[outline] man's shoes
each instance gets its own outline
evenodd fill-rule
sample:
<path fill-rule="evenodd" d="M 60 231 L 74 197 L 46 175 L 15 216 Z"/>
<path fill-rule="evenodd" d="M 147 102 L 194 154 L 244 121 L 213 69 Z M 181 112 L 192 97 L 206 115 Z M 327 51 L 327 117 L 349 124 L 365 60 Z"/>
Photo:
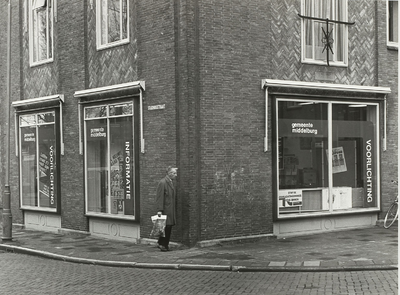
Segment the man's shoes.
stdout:
<path fill-rule="evenodd" d="M 158 248 L 163 252 L 167 252 L 168 251 L 167 247 L 166 247 L 162 245 L 158 245 Z"/>

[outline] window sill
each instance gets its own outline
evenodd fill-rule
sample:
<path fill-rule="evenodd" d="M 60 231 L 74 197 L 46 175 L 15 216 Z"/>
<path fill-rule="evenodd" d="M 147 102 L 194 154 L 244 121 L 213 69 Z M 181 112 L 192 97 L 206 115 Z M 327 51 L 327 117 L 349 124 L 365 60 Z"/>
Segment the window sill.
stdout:
<path fill-rule="evenodd" d="M 328 66 L 326 62 L 327 61 L 322 61 L 306 60 L 302 60 L 302 64 L 312 65 L 321 66 Z M 341 63 L 337 63 L 330 61 L 329 67 L 334 67 L 347 68 L 348 66 L 347 64 Z"/>
<path fill-rule="evenodd" d="M 327 217 L 342 215 L 360 214 L 380 212 L 380 209 L 376 207 L 372 208 L 361 208 L 363 209 L 352 208 L 355 210 L 349 209 L 338 210 L 331 212 L 324 212 L 302 213 L 301 214 L 297 213 L 280 214 L 277 218 L 277 220 L 286 220 L 300 218 L 312 218 Z"/>
<path fill-rule="evenodd" d="M 55 60 L 52 58 L 50 59 L 48 59 L 36 62 L 31 62 L 30 65 L 31 68 L 46 64 L 51 63 Z"/>
<path fill-rule="evenodd" d="M 389 50 L 393 50 L 398 51 L 398 44 L 387 44 L 387 49 Z"/>
<path fill-rule="evenodd" d="M 115 42 L 102 45 L 97 44 L 97 51 L 99 51 L 116 47 L 123 45 L 129 44 L 130 42 L 130 40 L 128 39 L 123 39 L 125 40 L 117 41 Z"/>
<path fill-rule="evenodd" d="M 114 214 L 102 213 L 94 213 L 88 212 L 84 215 L 87 217 L 101 218 L 114 219 L 130 221 L 136 221 L 135 216 L 130 216 Z"/>
<path fill-rule="evenodd" d="M 56 208 L 45 208 L 26 206 L 21 206 L 20 208 L 21 210 L 30 211 L 43 212 L 54 213 L 58 213 Z"/>

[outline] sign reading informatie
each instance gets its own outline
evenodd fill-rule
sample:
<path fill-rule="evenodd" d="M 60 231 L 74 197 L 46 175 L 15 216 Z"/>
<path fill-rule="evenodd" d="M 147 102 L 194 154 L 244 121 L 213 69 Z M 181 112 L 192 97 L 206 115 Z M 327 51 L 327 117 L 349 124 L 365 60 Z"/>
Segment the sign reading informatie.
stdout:
<path fill-rule="evenodd" d="M 165 104 L 159 104 L 161 105 L 148 106 L 148 110 L 156 110 L 165 109 Z"/>

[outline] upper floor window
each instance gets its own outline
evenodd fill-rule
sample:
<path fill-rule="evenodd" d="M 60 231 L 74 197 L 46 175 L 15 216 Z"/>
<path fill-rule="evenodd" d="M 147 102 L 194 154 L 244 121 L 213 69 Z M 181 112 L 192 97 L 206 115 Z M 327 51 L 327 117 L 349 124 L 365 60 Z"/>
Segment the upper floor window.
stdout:
<path fill-rule="evenodd" d="M 100 49 L 122 44 L 129 42 L 129 0 L 97 0 L 96 11 L 96 16 L 97 48 Z"/>
<path fill-rule="evenodd" d="M 302 15 L 307 17 L 318 18 L 322 20 L 302 18 L 302 62 L 318 64 L 327 64 L 327 56 L 329 56 L 329 65 L 347 65 L 347 25 L 345 24 L 330 22 L 327 23 L 325 20 L 347 22 L 347 0 L 302 0 Z M 327 46 L 327 36 L 330 41 L 330 46 Z M 329 49 L 329 55 L 326 54 Z"/>
<path fill-rule="evenodd" d="M 53 59 L 53 8 L 54 0 L 29 0 L 29 23 L 30 21 L 29 30 L 29 36 L 30 64 L 34 65 L 52 61 Z"/>
<path fill-rule="evenodd" d="M 398 1 L 387 1 L 387 43 L 389 46 L 393 46 L 398 47 Z"/>

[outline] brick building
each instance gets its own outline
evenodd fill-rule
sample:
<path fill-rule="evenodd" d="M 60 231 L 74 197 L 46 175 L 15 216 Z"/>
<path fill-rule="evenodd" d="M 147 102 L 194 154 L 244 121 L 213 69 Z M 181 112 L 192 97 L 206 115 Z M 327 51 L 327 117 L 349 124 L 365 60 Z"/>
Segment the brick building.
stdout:
<path fill-rule="evenodd" d="M 20 0 L 12 1 L 11 112 L 11 165 L 10 176 L 13 222 L 29 228 L 52 231 L 65 230 L 82 231 L 115 239 L 139 240 L 148 238 L 151 228 L 150 216 L 154 214 L 155 189 L 167 166 L 178 166 L 178 223 L 173 232 L 173 241 L 191 245 L 200 241 L 249 236 L 275 235 L 282 236 L 374 225 L 397 191 L 390 181 L 397 178 L 397 139 L 398 77 L 397 2 L 359 0 L 209 1 L 71 0 Z M 7 30 L 0 30 L 0 92 L 3 105 L 6 94 Z M 7 3 L 0 3 L 0 27 L 7 27 Z M 5 146 L 2 140 L 1 170 L 5 170 Z M 6 127 L 3 107 L 0 122 L 3 135 Z M 5 180 L 3 172 L 0 182 L 3 191 Z"/>

